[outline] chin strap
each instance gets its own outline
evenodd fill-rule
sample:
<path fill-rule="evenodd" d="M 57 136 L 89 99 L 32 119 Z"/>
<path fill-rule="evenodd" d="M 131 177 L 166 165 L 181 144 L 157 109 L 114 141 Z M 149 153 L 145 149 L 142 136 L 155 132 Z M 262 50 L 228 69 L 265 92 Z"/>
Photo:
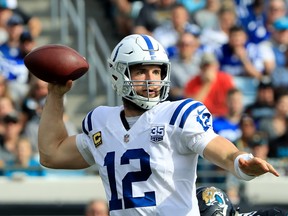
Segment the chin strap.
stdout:
<path fill-rule="evenodd" d="M 120 113 L 120 117 L 123 124 L 123 125 L 127 131 L 130 129 L 129 123 L 128 123 L 126 118 L 125 115 L 124 111 L 123 109 Z"/>

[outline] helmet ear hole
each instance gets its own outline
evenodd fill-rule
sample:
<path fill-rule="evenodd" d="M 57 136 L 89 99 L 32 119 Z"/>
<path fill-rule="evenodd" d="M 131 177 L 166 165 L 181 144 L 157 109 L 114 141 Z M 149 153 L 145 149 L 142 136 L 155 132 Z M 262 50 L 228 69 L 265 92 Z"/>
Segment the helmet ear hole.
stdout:
<path fill-rule="evenodd" d="M 114 75 L 112 75 L 112 78 L 116 81 L 119 79 Z"/>
<path fill-rule="evenodd" d="M 125 71 L 124 75 L 127 77 L 130 77 L 129 73 L 130 69 L 129 66 Z"/>

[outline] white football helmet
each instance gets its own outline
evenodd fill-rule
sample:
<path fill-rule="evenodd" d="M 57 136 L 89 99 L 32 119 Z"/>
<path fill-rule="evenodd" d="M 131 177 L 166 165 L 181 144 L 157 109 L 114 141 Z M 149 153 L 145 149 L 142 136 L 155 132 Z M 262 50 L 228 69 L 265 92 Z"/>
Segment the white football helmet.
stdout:
<path fill-rule="evenodd" d="M 112 82 L 112 86 L 114 90 L 116 90 L 117 94 L 131 101 L 140 107 L 144 109 L 150 109 L 160 102 L 165 100 L 168 96 L 170 84 L 170 63 L 167 55 L 164 49 L 160 43 L 150 36 L 146 35 L 134 34 L 127 36 L 118 43 L 112 53 L 110 58 L 108 60 L 110 76 Z M 154 83 L 155 84 L 150 84 L 152 80 L 132 81 L 130 75 L 129 66 L 137 64 L 153 65 L 155 64 L 161 66 L 161 80 L 159 80 L 159 84 L 161 87 L 161 92 L 159 96 L 153 98 L 145 97 L 138 95 L 134 89 L 134 86 L 139 85 L 146 85 L 148 90 L 150 85 L 156 85 L 157 81 L 153 80 Z"/>

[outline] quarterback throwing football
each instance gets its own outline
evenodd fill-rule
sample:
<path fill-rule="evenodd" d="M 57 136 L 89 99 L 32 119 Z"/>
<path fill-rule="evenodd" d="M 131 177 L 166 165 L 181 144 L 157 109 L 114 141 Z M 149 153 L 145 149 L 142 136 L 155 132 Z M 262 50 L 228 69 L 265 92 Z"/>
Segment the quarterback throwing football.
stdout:
<path fill-rule="evenodd" d="M 133 34 L 126 37 L 119 42 L 114 49 L 108 61 L 109 65 L 109 74 L 113 87 L 123 99 L 123 105 L 114 107 L 100 106 L 90 111 L 82 122 L 82 133 L 69 137 L 65 129 L 62 116 L 64 111 L 63 102 L 64 95 L 72 88 L 72 81 L 67 81 L 66 85 L 49 84 L 49 92 L 41 118 L 39 130 L 39 142 L 40 160 L 43 165 L 50 168 L 73 169 L 82 169 L 97 163 L 104 186 L 110 210 L 110 215 L 121 215 L 130 216 L 143 215 L 182 216 L 186 215 L 195 216 L 200 215 L 196 194 L 196 172 L 198 156 L 203 157 L 244 180 L 250 180 L 258 176 L 269 172 L 276 176 L 280 174 L 266 161 L 244 152 L 240 152 L 233 144 L 224 138 L 214 133 L 212 126 L 212 116 L 203 103 L 189 99 L 180 100 L 175 102 L 165 101 L 169 93 L 170 62 L 162 46 L 150 36 Z"/>

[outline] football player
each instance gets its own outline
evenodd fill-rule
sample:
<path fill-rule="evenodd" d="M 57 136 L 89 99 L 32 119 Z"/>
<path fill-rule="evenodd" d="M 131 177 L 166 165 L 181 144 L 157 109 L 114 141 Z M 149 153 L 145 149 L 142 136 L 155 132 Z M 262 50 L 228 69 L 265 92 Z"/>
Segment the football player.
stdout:
<path fill-rule="evenodd" d="M 234 207 L 226 193 L 222 190 L 213 186 L 201 186 L 203 187 L 198 187 L 196 191 L 196 195 L 198 200 L 198 204 L 201 216 L 287 216 L 288 214 L 288 213 L 286 213 L 281 209 L 275 208 L 256 210 L 249 212 L 244 213 L 240 213 L 240 209 L 238 208 L 234 208 Z"/>
<path fill-rule="evenodd" d="M 198 155 L 233 173 L 240 179 L 250 180 L 258 176 L 269 172 L 278 177 L 278 172 L 266 161 L 244 152 L 240 152 L 234 145 L 226 139 L 214 133 L 212 126 L 212 116 L 203 103 L 189 98 L 173 102 L 165 101 L 169 91 L 170 63 L 165 51 L 158 41 L 151 37 L 146 35 L 133 34 L 126 37 L 119 42 L 114 49 L 108 61 L 109 65 L 109 75 L 112 81 L 112 86 L 123 99 L 123 105 L 112 107 L 100 106 L 90 111 L 82 122 L 82 133 L 74 136 L 68 136 L 63 122 L 63 96 L 72 88 L 72 80 L 67 81 L 66 85 L 54 84 L 49 84 L 49 92 L 41 118 L 39 129 L 39 142 L 40 162 L 46 167 L 58 169 L 82 169 L 97 163 L 105 190 L 107 199 L 109 203 L 110 215 L 166 215 L 191 215 L 195 216 L 200 215 L 197 203 L 195 181 Z"/>

